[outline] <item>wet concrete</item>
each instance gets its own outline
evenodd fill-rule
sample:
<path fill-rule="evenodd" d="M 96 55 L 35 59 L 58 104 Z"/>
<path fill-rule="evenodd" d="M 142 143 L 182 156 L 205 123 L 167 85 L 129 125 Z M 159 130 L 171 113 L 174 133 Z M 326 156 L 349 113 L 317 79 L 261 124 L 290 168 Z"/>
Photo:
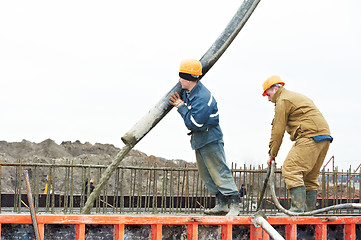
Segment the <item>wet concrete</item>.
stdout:
<path fill-rule="evenodd" d="M 85 239 L 90 240 L 94 240 L 103 239 L 105 240 L 114 238 L 114 225 L 97 225 L 93 224 L 95 225 L 86 225 L 85 228 Z"/>
<path fill-rule="evenodd" d="M 232 240 L 246 240 L 250 239 L 250 226 L 248 225 L 233 225 L 232 228 Z"/>
<path fill-rule="evenodd" d="M 142 240 L 151 239 L 151 225 L 126 225 L 125 228 L 124 235 L 124 239 L 127 240 Z"/>
<path fill-rule="evenodd" d="M 344 239 L 344 225 L 334 225 L 331 224 L 327 225 L 327 239 L 330 240 L 335 240 Z M 357 239 L 359 239 L 358 237 Z"/>
<path fill-rule="evenodd" d="M 316 239 L 316 234 L 315 225 L 297 225 L 297 239 L 302 240 L 312 240 Z"/>
<path fill-rule="evenodd" d="M 44 226 L 44 239 L 73 239 L 75 235 L 76 230 L 75 229 L 75 225 L 59 224 L 47 224 L 45 225 Z"/>
<path fill-rule="evenodd" d="M 1 239 L 4 240 L 30 240 L 35 239 L 34 230 L 33 231 L 33 226 L 28 224 L 1 224 Z"/>
<path fill-rule="evenodd" d="M 162 228 L 162 239 L 165 240 L 186 240 L 187 238 L 187 226 L 183 225 L 163 225 Z"/>
<path fill-rule="evenodd" d="M 221 239 L 221 226 L 217 225 L 199 225 L 198 228 L 198 239 L 200 240 L 217 239 Z"/>
<path fill-rule="evenodd" d="M 1 224 L 1 239 L 3 240 L 22 239 L 20 240 L 34 239 L 34 233 L 32 225 L 28 224 Z M 44 239 L 74 239 L 76 231 L 76 226 L 72 224 L 44 224 Z M 114 225 L 107 225 L 85 224 L 85 239 L 89 240 L 96 239 L 113 239 L 114 235 Z M 128 240 L 151 239 L 152 235 L 152 225 L 125 225 L 124 234 L 124 239 Z M 162 240 L 183 240 L 187 239 L 187 225 L 162 225 Z M 218 239 L 222 239 L 222 229 L 221 225 L 198 225 L 198 240 Z M 299 224 L 297 227 L 297 239 L 302 240 L 309 240 L 316 239 L 316 225 Z M 250 239 L 250 225 L 232 225 L 232 240 L 243 240 Z M 340 224 L 329 224 L 327 227 L 327 240 L 333 240 L 344 239 L 344 225 Z M 286 225 L 273 225 L 274 229 L 279 232 L 281 236 L 286 237 Z M 356 224 L 356 240 L 361 234 L 361 224 Z"/>

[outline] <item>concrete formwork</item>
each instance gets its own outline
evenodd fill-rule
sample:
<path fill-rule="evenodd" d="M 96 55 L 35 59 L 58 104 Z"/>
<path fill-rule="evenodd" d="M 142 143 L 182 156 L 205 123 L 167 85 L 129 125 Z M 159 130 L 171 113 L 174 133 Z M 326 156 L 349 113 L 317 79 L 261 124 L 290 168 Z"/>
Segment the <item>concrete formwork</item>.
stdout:
<path fill-rule="evenodd" d="M 38 215 L 37 218 L 41 239 L 63 239 L 67 236 L 71 239 L 156 239 L 229 239 L 269 239 L 268 235 L 262 228 L 254 226 L 252 222 L 252 216 L 227 217 L 215 216 L 119 216 L 67 215 Z M 330 216 L 324 217 L 283 217 L 271 216 L 266 219 L 285 239 L 361 239 L 361 216 L 334 217 Z M 0 215 L 1 231 L 1 239 L 14 239 L 7 236 L 18 236 L 18 240 L 25 236 L 32 239 L 34 235 L 31 226 L 32 223 L 30 215 Z"/>

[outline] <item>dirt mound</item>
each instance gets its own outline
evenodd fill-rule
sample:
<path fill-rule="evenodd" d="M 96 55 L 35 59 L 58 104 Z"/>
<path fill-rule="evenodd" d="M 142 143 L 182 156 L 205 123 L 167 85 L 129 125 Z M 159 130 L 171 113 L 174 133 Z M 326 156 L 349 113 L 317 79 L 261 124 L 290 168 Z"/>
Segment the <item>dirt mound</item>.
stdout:
<path fill-rule="evenodd" d="M 24 163 L 64 164 L 103 165 L 109 165 L 114 160 L 120 149 L 110 144 L 104 144 L 98 143 L 92 144 L 88 142 L 82 143 L 78 141 L 73 142 L 69 141 L 65 141 L 60 144 L 58 144 L 49 138 L 39 143 L 36 143 L 25 140 L 18 142 L 12 142 L 0 141 L 0 162 L 11 163 L 16 163 L 20 161 Z M 124 166 L 160 167 L 175 167 L 188 165 L 188 167 L 195 167 L 195 163 L 188 163 L 183 160 L 169 160 L 154 156 L 149 156 L 142 152 L 132 149 L 119 165 Z M 1 170 L 2 185 L 2 192 L 14 192 L 16 184 L 16 178 L 17 174 L 16 167 L 12 166 L 3 166 Z M 63 186 L 61 183 L 65 175 L 60 168 L 53 175 L 54 182 L 59 182 L 58 190 L 61 191 Z M 46 177 L 49 173 L 49 167 L 39 167 L 37 174 L 41 179 L 41 184 L 45 186 L 45 181 Z M 82 174 L 80 170 L 75 170 L 74 174 L 79 177 L 74 180 L 74 187 L 78 189 L 81 185 L 81 178 Z M 28 168 L 29 174 L 31 174 L 31 168 Z M 129 178 L 127 175 L 125 179 Z"/>
<path fill-rule="evenodd" d="M 61 147 L 74 157 L 76 157 L 85 154 L 93 154 L 100 155 L 98 154 L 108 155 L 112 157 L 116 156 L 120 149 L 115 147 L 114 145 L 109 144 L 105 144 L 95 143 L 94 145 L 89 143 L 90 142 L 86 142 L 83 144 L 79 141 L 72 142 L 70 141 L 65 141 L 60 144 L 60 148 Z"/>
<path fill-rule="evenodd" d="M 0 141 L 0 153 L 6 154 L 12 158 L 19 159 L 27 159 L 31 158 L 35 156 L 50 158 L 71 157 L 71 155 L 62 147 L 57 144 L 51 139 L 48 139 L 39 143 L 35 143 L 24 140 L 21 142 L 15 142 L 9 143 L 5 141 Z"/>
<path fill-rule="evenodd" d="M 59 145 L 52 140 L 50 138 L 39 143 L 36 143 L 25 140 L 21 142 L 12 142 L 0 141 L 0 153 L 5 153 L 13 158 L 22 159 L 26 159 L 34 157 L 47 158 L 67 158 L 75 157 L 79 156 L 83 154 L 91 154 L 102 155 L 115 156 L 120 149 L 116 148 L 114 145 L 106 144 L 101 144 L 97 143 L 93 145 L 87 142 L 83 144 L 79 141 L 72 142 L 70 141 L 63 142 Z"/>
<path fill-rule="evenodd" d="M 68 141 L 64 141 L 59 145 L 49 138 L 39 143 L 36 143 L 25 140 L 18 142 L 12 142 L 0 141 L 0 160 L 4 162 L 13 162 L 20 159 L 24 162 L 32 162 L 34 158 L 41 159 L 50 159 L 57 160 L 64 159 L 85 160 L 87 164 L 96 164 L 99 160 L 103 161 L 110 162 L 114 159 L 120 150 L 120 149 L 111 144 L 104 144 L 98 143 L 92 144 L 88 142 L 82 143 L 78 140 L 74 142 Z M 127 157 L 123 160 L 128 164 L 135 165 L 143 164 L 145 162 L 158 165 L 163 165 L 167 162 L 171 161 L 171 162 L 175 161 L 175 164 L 183 163 L 183 166 L 186 162 L 182 160 L 169 160 L 153 156 L 148 156 L 143 152 L 136 150 L 131 150 Z M 131 158 L 135 161 L 130 161 Z"/>

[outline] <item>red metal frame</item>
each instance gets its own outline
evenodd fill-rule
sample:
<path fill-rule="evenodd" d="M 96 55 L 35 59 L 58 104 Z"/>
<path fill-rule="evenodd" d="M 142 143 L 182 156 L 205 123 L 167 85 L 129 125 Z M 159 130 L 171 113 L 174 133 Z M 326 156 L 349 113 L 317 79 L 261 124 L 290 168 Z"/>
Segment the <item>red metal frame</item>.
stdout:
<path fill-rule="evenodd" d="M 351 174 L 351 177 L 348 179 L 347 184 L 348 184 L 351 179 L 352 179 L 354 175 Z M 353 174 L 355 174 L 360 167 L 361 165 L 361 163 L 356 169 Z"/>
<path fill-rule="evenodd" d="M 334 156 L 332 156 L 329 160 L 324 166 L 321 171 L 321 172 L 325 170 L 326 166 L 328 165 L 331 160 L 332 160 L 332 169 L 333 177 L 332 175 L 333 183 L 334 185 L 335 181 L 334 176 L 335 172 L 334 161 Z"/>
<path fill-rule="evenodd" d="M 105 216 L 83 215 L 38 215 L 37 220 L 41 239 L 44 239 L 44 224 L 72 224 L 76 225 L 76 240 L 81 240 L 85 239 L 85 224 L 114 225 L 114 239 L 119 240 L 124 238 L 124 225 L 152 225 L 152 240 L 162 240 L 162 225 L 187 225 L 187 239 L 198 240 L 198 225 L 220 225 L 222 233 L 222 240 L 232 240 L 232 225 L 250 225 L 250 239 L 269 239 L 269 236 L 262 228 L 254 226 L 251 220 L 251 216 L 228 217 L 214 216 L 201 216 L 197 217 L 185 216 Z M 356 224 L 361 224 L 361 216 L 351 217 L 268 217 L 267 221 L 272 225 L 286 225 L 286 240 L 297 240 L 297 225 L 315 225 L 316 233 L 316 239 L 327 239 L 327 225 L 333 224 L 344 225 L 344 239 L 351 240 L 356 239 Z M 32 224 L 31 215 L 10 215 L 0 214 L 0 224 Z"/>
<path fill-rule="evenodd" d="M 325 168 L 329 163 L 332 159 L 332 168 L 334 172 L 334 156 L 332 156 L 324 166 L 321 171 L 321 172 L 325 170 Z"/>

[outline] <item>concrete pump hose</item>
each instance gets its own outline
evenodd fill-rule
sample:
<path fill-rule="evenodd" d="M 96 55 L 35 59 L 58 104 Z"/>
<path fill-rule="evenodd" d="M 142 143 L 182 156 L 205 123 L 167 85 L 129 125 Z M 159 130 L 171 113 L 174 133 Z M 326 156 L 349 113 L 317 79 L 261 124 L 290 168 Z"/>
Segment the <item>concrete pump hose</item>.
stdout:
<path fill-rule="evenodd" d="M 341 204 L 330 206 L 325 208 L 319 209 L 313 211 L 305 212 L 293 212 L 285 209 L 279 202 L 276 196 L 275 192 L 274 179 L 275 162 L 274 159 L 271 163 L 270 184 L 270 190 L 272 198 L 273 201 L 278 209 L 282 212 L 288 215 L 293 216 L 308 216 L 318 214 L 324 212 L 341 209 L 345 209 L 352 208 L 361 209 L 361 203 L 353 203 Z"/>
<path fill-rule="evenodd" d="M 267 222 L 266 218 L 267 218 L 262 211 L 258 211 L 255 215 L 251 220 L 254 223 L 255 227 L 262 227 L 269 235 L 272 239 L 277 240 L 284 240 L 284 238 Z"/>

